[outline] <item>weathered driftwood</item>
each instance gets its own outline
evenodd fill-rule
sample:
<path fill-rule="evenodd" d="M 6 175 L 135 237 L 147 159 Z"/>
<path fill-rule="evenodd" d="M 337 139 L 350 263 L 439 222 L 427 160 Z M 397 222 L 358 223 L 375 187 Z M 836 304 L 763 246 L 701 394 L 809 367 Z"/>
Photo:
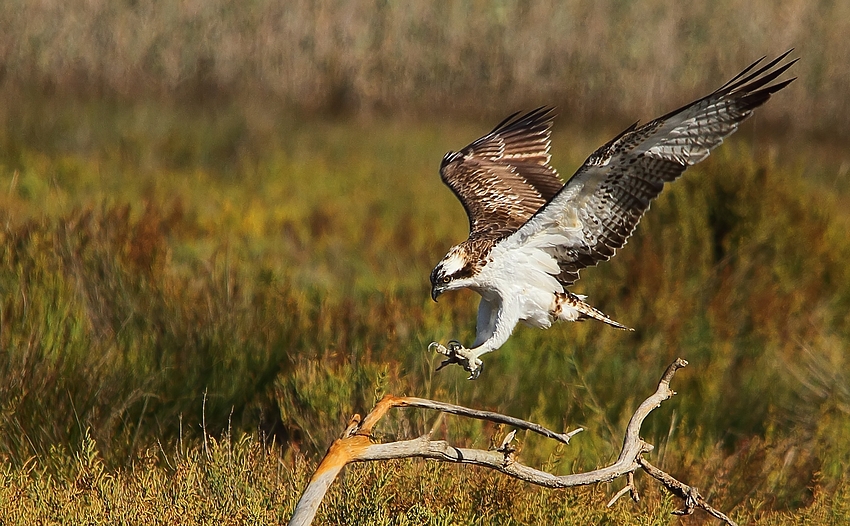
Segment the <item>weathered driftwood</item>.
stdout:
<path fill-rule="evenodd" d="M 454 447 L 442 440 L 431 440 L 429 433 L 414 439 L 387 443 L 374 443 L 371 430 L 389 409 L 397 407 L 418 407 L 510 425 L 516 428 L 528 430 L 565 443 L 582 428 L 566 433 L 557 433 L 534 423 L 495 413 L 470 409 L 460 406 L 420 398 L 385 396 L 363 420 L 358 414 L 352 418 L 342 436 L 333 443 L 305 489 L 289 522 L 290 526 L 310 525 L 328 489 L 343 467 L 350 462 L 357 462 L 418 457 L 456 463 L 478 465 L 499 471 L 515 478 L 550 488 L 565 488 L 607 482 L 627 475 L 627 485 L 612 498 L 608 505 L 612 506 L 618 498 L 628 492 L 634 500 L 638 500 L 633 474 L 639 468 L 666 487 L 670 492 L 684 500 L 684 507 L 676 514 L 691 514 L 697 507 L 730 525 L 735 524 L 728 516 L 710 506 L 695 488 L 681 482 L 646 461 L 642 455 L 654 448 L 639 437 L 642 423 L 649 413 L 674 394 L 669 385 L 677 370 L 688 364 L 680 357 L 668 367 L 658 384 L 657 390 L 640 405 L 633 415 L 626 429 L 623 445 L 618 459 L 612 465 L 588 472 L 558 476 L 526 466 L 518 462 L 510 445 L 516 431 L 509 434 L 497 449 L 487 450 Z"/>

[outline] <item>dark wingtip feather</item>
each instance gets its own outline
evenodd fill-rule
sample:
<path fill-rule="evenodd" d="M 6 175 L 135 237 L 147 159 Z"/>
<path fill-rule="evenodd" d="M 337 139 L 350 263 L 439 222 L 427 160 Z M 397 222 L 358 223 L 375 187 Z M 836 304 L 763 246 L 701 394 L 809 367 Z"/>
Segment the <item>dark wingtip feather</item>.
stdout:
<path fill-rule="evenodd" d="M 797 77 L 794 78 L 748 93 L 739 99 L 743 104 L 744 109 L 751 110 L 756 108 L 769 100 L 772 94 L 777 92 L 784 88 L 794 81 Z"/>
<path fill-rule="evenodd" d="M 542 106 L 523 114 L 519 111 L 512 114 L 500 122 L 489 134 L 501 133 L 517 129 L 531 127 L 541 124 L 547 124 L 552 122 L 556 116 L 553 107 L 546 106 Z"/>
<path fill-rule="evenodd" d="M 738 96 L 743 108 L 750 111 L 763 104 L 770 99 L 771 95 L 783 89 L 793 82 L 797 77 L 782 81 L 774 84 L 770 84 L 797 62 L 799 58 L 793 60 L 772 71 L 768 71 L 793 50 L 789 50 L 756 73 L 737 83 L 726 93 L 732 96 Z"/>
<path fill-rule="evenodd" d="M 763 61 L 765 60 L 767 56 L 763 56 L 751 64 L 722 86 L 717 90 L 718 92 L 727 91 L 732 91 L 735 89 L 733 85 L 739 86 L 748 82 L 754 78 L 758 77 L 762 73 L 770 69 L 785 58 L 795 50 L 791 48 L 780 55 L 758 71 L 743 79 L 742 78 Z M 800 59 L 796 59 L 790 63 L 792 64 Z"/>
<path fill-rule="evenodd" d="M 505 118 L 491 130 L 491 134 L 496 132 L 507 125 L 518 115 L 520 115 L 521 111 L 516 111 Z"/>
<path fill-rule="evenodd" d="M 793 47 L 756 71 L 746 76 L 743 76 L 764 59 L 761 59 L 740 73 L 732 80 L 719 89 L 716 93 L 732 93 L 738 91 L 752 91 L 757 89 L 774 80 L 797 62 L 799 58 L 793 60 L 772 71 L 771 70 L 779 64 L 793 51 Z"/>
<path fill-rule="evenodd" d="M 729 86 L 735 83 L 740 79 L 746 75 L 754 68 L 764 60 L 766 59 L 766 55 L 758 59 L 741 71 L 719 88 L 715 91 L 720 92 L 726 90 Z"/>
<path fill-rule="evenodd" d="M 671 117 L 694 105 L 706 100 L 731 96 L 745 101 L 746 109 L 753 109 L 768 100 L 771 94 L 781 90 L 794 80 L 783 81 L 768 87 L 762 87 L 773 81 L 785 72 L 799 60 L 799 57 L 770 71 L 795 49 L 791 48 L 756 71 L 750 72 L 764 61 L 765 57 L 760 58 L 751 64 L 715 91 L 699 100 L 689 103 L 660 117 L 655 121 L 662 121 Z"/>

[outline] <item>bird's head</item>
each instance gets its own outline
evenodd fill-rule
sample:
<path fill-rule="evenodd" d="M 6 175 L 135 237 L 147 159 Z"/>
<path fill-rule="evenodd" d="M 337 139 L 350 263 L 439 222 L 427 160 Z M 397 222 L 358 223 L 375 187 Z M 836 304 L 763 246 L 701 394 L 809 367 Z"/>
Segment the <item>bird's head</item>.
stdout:
<path fill-rule="evenodd" d="M 472 260 L 467 255 L 465 250 L 460 246 L 454 246 L 447 254 L 436 266 L 432 272 L 430 277 L 431 285 L 431 296 L 434 301 L 444 292 L 471 286 L 475 283 L 473 277 L 476 271 Z"/>

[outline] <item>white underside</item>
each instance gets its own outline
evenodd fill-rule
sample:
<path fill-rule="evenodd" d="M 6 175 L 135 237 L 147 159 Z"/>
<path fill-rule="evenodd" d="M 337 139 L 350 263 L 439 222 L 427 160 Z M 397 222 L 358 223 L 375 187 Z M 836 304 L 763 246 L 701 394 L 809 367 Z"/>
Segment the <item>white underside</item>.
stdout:
<path fill-rule="evenodd" d="M 560 224 L 559 233 L 543 232 L 523 239 L 523 246 L 515 246 L 510 237 L 492 248 L 487 265 L 472 279 L 474 283 L 467 285 L 482 296 L 478 313 L 476 338 L 472 349 L 477 357 L 497 349 L 507 341 L 517 323 L 522 322 L 537 328 L 549 328 L 556 319 L 575 322 L 581 313 L 567 305 L 558 310 L 557 319 L 553 314 L 557 293 L 563 293 L 564 289 L 555 277 L 560 271 L 552 252 L 569 242 L 571 235 L 577 235 L 580 229 L 565 228 Z"/>

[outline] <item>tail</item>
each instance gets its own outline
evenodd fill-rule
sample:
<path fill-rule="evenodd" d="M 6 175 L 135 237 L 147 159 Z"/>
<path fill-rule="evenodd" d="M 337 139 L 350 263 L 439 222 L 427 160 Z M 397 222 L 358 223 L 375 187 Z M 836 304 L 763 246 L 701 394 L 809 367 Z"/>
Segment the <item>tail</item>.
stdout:
<path fill-rule="evenodd" d="M 633 331 L 633 329 L 613 320 L 597 309 L 588 304 L 583 301 L 583 296 L 579 296 L 567 291 L 565 293 L 556 293 L 555 306 L 553 314 L 556 318 L 560 317 L 560 313 L 567 307 L 577 312 L 578 314 L 574 321 L 579 321 L 590 318 L 598 320 L 618 329 Z"/>

